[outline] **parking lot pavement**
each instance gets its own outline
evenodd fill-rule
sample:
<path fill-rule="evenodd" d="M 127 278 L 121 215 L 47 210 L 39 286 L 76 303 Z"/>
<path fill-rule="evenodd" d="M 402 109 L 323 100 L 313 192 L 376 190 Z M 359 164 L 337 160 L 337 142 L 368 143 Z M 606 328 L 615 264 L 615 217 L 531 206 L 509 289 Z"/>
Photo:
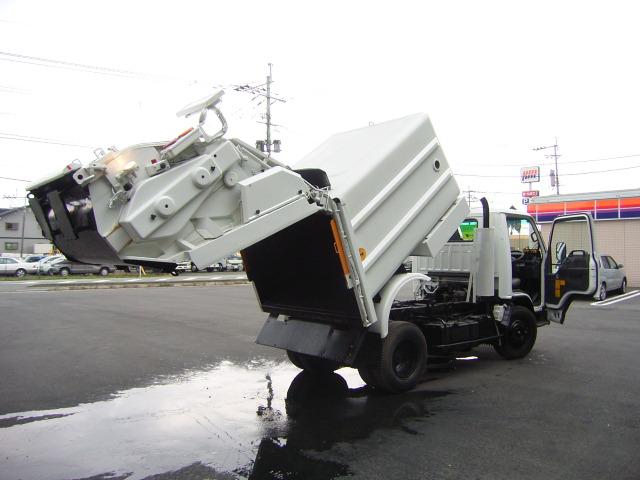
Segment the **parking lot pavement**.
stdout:
<path fill-rule="evenodd" d="M 255 345 L 253 341 L 264 319 L 249 286 L 216 286 L 78 291 L 20 291 L 25 293 L 0 295 L 0 469 L 0 479 L 63 479 L 299 478 L 506 479 L 637 479 L 640 465 L 637 447 L 640 443 L 640 368 L 636 360 L 640 328 L 640 298 L 598 307 L 586 301 L 573 305 L 563 326 L 553 325 L 539 330 L 537 346 L 525 360 L 503 361 L 489 348 L 476 349 L 457 362 L 454 369 L 428 371 L 421 386 L 404 395 L 380 395 L 364 386 L 356 371 L 347 368 L 321 381 L 300 373 L 285 361 L 282 352 Z"/>

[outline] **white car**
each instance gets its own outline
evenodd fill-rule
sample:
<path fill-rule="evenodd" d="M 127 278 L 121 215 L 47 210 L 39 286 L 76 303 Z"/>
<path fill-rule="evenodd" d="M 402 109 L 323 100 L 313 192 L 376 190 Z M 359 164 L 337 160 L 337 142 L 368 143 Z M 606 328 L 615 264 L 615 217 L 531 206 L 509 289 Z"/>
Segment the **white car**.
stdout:
<path fill-rule="evenodd" d="M 38 262 L 37 267 L 36 273 L 41 275 L 48 274 L 49 269 L 49 265 L 53 262 L 57 261 L 58 259 L 65 258 L 64 255 L 58 254 L 56 255 L 48 256 Z"/>
<path fill-rule="evenodd" d="M 625 293 L 627 288 L 627 280 L 625 271 L 623 268 L 623 264 L 619 264 L 609 255 L 601 255 L 598 264 L 599 280 L 600 284 L 595 296 L 600 301 L 605 300 L 609 291 L 618 291 L 621 293 Z"/>
<path fill-rule="evenodd" d="M 23 262 L 19 259 L 7 257 L 0 257 L 0 275 L 7 275 L 19 277 L 24 277 L 27 273 L 34 271 L 32 264 Z"/>

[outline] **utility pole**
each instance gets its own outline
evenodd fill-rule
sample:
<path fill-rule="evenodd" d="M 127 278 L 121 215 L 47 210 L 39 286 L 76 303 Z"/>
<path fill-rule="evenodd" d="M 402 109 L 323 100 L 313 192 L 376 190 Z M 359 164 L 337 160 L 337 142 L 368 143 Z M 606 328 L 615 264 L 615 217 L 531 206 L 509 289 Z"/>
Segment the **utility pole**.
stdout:
<path fill-rule="evenodd" d="M 272 94 L 271 85 L 273 83 L 272 64 L 268 64 L 269 71 L 266 79 L 266 83 L 257 86 L 245 85 L 235 85 L 234 90 L 238 92 L 243 92 L 266 97 L 266 115 L 264 116 L 265 122 L 258 122 L 266 124 L 266 140 L 256 140 L 256 148 L 270 156 L 272 152 L 279 153 L 281 150 L 281 141 L 276 139 L 272 139 L 271 127 L 275 126 L 279 126 L 272 123 L 271 110 L 271 104 L 278 101 L 286 104 L 286 100 Z"/>
<path fill-rule="evenodd" d="M 471 206 L 472 201 L 476 201 L 479 199 L 474 195 L 471 194 L 479 193 L 479 192 L 471 190 L 470 186 L 468 186 L 468 190 L 463 191 L 463 193 L 467 193 L 467 195 L 468 205 Z"/>
<path fill-rule="evenodd" d="M 546 146 L 533 148 L 534 151 L 536 151 L 553 148 L 553 154 L 545 155 L 546 158 L 554 158 L 555 166 L 555 171 L 554 169 L 555 176 L 556 195 L 560 195 L 559 184 L 560 186 L 558 167 L 558 159 L 561 155 L 557 154 L 558 148 L 558 144 L 557 137 L 555 137 L 555 141 L 553 145 Z"/>
<path fill-rule="evenodd" d="M 270 63 L 268 64 L 269 70 L 269 74 L 267 77 L 267 82 L 266 89 L 267 87 L 266 104 L 266 144 L 267 156 L 271 156 L 271 149 L 272 145 L 271 138 L 271 112 L 270 108 L 271 104 L 271 93 L 272 71 L 272 64 Z"/>

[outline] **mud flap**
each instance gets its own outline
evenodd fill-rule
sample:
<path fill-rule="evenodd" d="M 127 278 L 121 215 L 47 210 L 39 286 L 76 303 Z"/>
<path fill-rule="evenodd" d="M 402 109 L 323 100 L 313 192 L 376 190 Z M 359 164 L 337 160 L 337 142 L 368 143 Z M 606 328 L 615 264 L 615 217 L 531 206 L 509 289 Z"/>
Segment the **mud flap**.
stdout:
<path fill-rule="evenodd" d="M 357 353 L 366 333 L 366 329 L 338 329 L 331 325 L 291 319 L 282 322 L 274 315 L 270 315 L 265 323 L 256 340 L 257 344 L 268 346 L 328 359 L 336 361 L 344 365 L 352 365 L 355 360 Z"/>

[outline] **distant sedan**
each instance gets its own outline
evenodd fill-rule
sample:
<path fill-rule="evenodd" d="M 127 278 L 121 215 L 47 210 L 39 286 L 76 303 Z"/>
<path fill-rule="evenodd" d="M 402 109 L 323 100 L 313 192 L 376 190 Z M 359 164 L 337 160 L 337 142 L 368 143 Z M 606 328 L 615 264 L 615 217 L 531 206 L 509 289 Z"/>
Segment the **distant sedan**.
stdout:
<path fill-rule="evenodd" d="M 600 300 L 605 300 L 609 291 L 618 291 L 621 293 L 625 293 L 627 288 L 627 280 L 625 271 L 623 268 L 623 264 L 618 264 L 610 255 L 601 255 L 598 267 L 600 285 L 595 296 Z"/>
<path fill-rule="evenodd" d="M 0 257 L 0 275 L 13 275 L 17 277 L 23 277 L 29 272 L 33 272 L 33 264 L 26 263 L 14 258 L 4 257 Z"/>
<path fill-rule="evenodd" d="M 116 269 L 114 265 L 96 265 L 77 262 L 73 262 L 65 258 L 61 258 L 44 265 L 42 269 L 44 274 L 67 276 L 71 274 L 97 274 L 103 276 L 113 273 Z"/>

